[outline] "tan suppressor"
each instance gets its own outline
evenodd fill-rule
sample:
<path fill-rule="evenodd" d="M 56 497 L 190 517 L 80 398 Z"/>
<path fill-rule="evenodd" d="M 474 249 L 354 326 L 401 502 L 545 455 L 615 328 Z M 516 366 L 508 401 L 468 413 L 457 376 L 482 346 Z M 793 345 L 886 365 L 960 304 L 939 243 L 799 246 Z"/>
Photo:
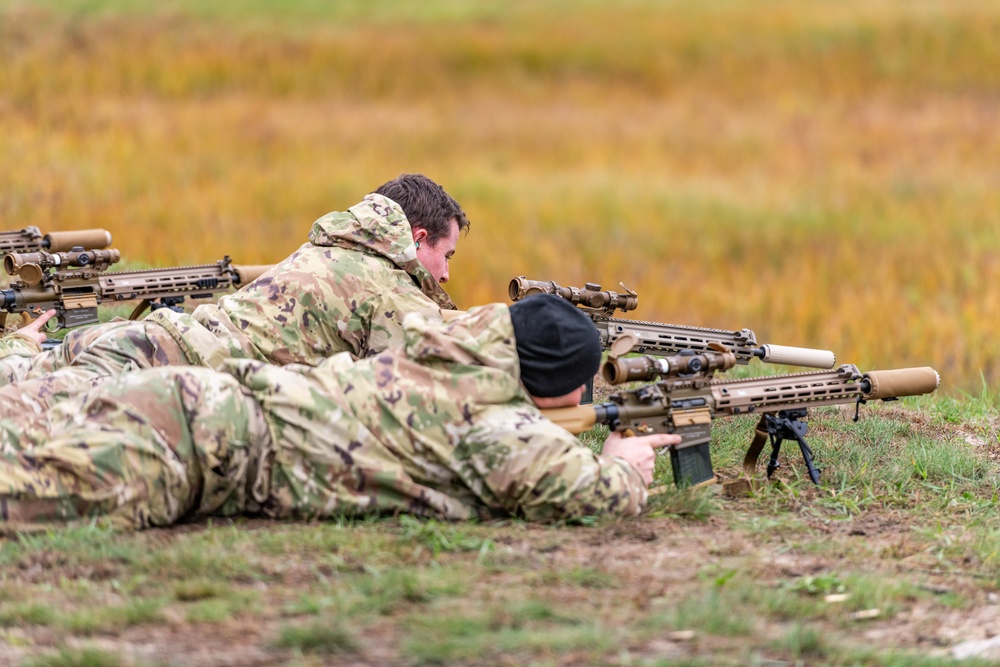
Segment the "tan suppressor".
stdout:
<path fill-rule="evenodd" d="M 65 252 L 75 248 L 88 249 L 101 249 L 109 247 L 112 242 L 111 232 L 101 229 L 97 229 L 57 232 L 53 232 L 43 235 L 38 227 L 30 226 L 20 230 L 4 231 L 0 233 L 0 255 L 12 252 L 32 252 L 36 251 Z"/>
<path fill-rule="evenodd" d="M 888 399 L 895 397 L 913 396 L 926 394 L 934 391 L 940 384 L 940 376 L 932 367 L 919 367 L 895 370 L 873 371 L 866 373 L 864 377 L 868 381 L 869 391 L 864 396 L 865 400 Z"/>

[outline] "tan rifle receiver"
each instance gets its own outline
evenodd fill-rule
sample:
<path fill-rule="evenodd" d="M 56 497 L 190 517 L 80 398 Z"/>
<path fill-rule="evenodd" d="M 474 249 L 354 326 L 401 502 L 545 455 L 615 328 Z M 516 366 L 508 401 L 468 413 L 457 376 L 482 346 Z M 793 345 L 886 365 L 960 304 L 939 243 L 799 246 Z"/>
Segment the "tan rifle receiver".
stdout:
<path fill-rule="evenodd" d="M 38 251 L 59 252 L 66 252 L 74 248 L 89 249 L 103 249 L 109 247 L 112 241 L 111 233 L 103 229 L 94 229 L 58 232 L 51 232 L 43 235 L 38 227 L 30 226 L 23 229 L 0 232 L 0 255 L 15 252 L 25 253 Z"/>
<path fill-rule="evenodd" d="M 24 313 L 33 318 L 52 308 L 58 313 L 50 322 L 49 331 L 98 323 L 97 306 L 104 303 L 141 300 L 129 317 L 135 320 L 149 308 L 169 307 L 179 311 L 179 304 L 187 298 L 208 298 L 249 283 L 269 269 L 271 265 L 235 265 L 228 256 L 212 264 L 120 272 L 103 272 L 106 267 L 118 259 L 118 250 L 86 251 L 75 249 L 65 253 L 12 253 L 3 258 L 6 270 L 22 278 L 0 292 L 0 325 L 4 324 L 9 313 Z"/>
<path fill-rule="evenodd" d="M 600 285 L 589 284 L 583 289 L 560 286 L 554 282 L 534 281 L 521 276 L 511 280 L 508 291 L 511 301 L 517 301 L 533 294 L 546 293 L 558 295 L 581 307 L 589 316 L 598 330 L 604 349 L 610 349 L 620 337 L 631 335 L 638 341 L 635 348 L 638 353 L 661 356 L 688 350 L 702 353 L 713 349 L 713 344 L 722 345 L 736 356 L 736 363 L 746 364 L 755 357 L 764 362 L 811 368 L 832 368 L 837 364 L 833 351 L 771 344 L 758 344 L 755 332 L 749 329 L 729 330 L 631 320 L 612 317 L 615 310 L 633 310 L 637 305 L 637 294 L 626 288 L 626 295 L 600 290 Z"/>
<path fill-rule="evenodd" d="M 672 432 L 682 436 L 682 442 L 670 448 L 672 470 L 676 484 L 701 484 L 714 479 L 709 450 L 712 420 L 719 417 L 744 414 L 761 414 L 754 439 L 743 462 L 745 484 L 752 485 L 757 460 L 766 440 L 770 439 L 772 450 L 766 473 L 769 479 L 778 465 L 778 453 L 783 439 L 795 439 L 799 444 L 810 478 L 818 484 L 819 472 L 813 464 L 812 452 L 805 440 L 807 424 L 804 420 L 808 408 L 854 402 L 857 406 L 853 420 L 858 421 L 860 405 L 871 400 L 888 400 L 933 392 L 940 385 L 940 377 L 932 367 L 922 367 L 861 373 L 856 366 L 847 364 L 832 370 L 725 381 L 711 379 L 711 370 L 690 375 L 677 374 L 637 389 L 614 393 L 606 403 L 542 410 L 546 417 L 575 434 L 583 433 L 599 423 L 632 436 Z"/>

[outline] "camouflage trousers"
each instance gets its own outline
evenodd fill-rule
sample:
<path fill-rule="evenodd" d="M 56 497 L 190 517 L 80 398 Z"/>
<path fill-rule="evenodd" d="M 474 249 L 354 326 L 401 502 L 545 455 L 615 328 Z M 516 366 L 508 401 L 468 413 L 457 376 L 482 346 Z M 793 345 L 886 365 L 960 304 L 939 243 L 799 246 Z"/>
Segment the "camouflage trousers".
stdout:
<path fill-rule="evenodd" d="M 253 486 L 258 480 L 259 456 L 268 449 L 269 437 L 259 405 L 233 377 L 202 368 L 167 367 L 118 376 L 58 404 L 43 415 L 30 418 L 0 418 L 0 524 L 27 527 L 56 521 L 67 522 L 105 514 L 117 525 L 133 528 L 170 525 L 184 518 L 210 515 L 232 516 L 254 508 Z"/>
<path fill-rule="evenodd" d="M 60 346 L 32 357 L 12 355 L 0 358 L 0 418 L 25 412 L 41 413 L 49 407 L 70 394 L 85 390 L 97 380 L 134 370 L 167 365 L 184 365 L 190 363 L 180 346 L 165 328 L 153 322 L 142 320 L 136 321 L 116 320 L 108 323 L 78 329 L 69 333 Z"/>

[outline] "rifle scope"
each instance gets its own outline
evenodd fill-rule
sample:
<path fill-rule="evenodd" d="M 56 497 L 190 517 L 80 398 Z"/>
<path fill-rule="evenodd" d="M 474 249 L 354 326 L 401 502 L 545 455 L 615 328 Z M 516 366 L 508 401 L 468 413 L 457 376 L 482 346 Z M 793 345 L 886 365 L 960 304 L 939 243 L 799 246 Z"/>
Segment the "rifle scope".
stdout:
<path fill-rule="evenodd" d="M 508 288 L 508 294 L 511 301 L 517 301 L 536 294 L 553 294 L 585 308 L 611 311 L 618 310 L 627 311 L 637 309 L 638 302 L 636 293 L 621 294 L 608 290 L 602 290 L 600 285 L 592 283 L 586 283 L 584 288 L 568 287 L 563 287 L 552 281 L 542 281 L 530 280 L 522 276 L 511 279 Z"/>
<path fill-rule="evenodd" d="M 694 376 L 709 377 L 716 371 L 724 371 L 733 367 L 737 362 L 736 355 L 731 352 L 708 351 L 696 355 L 692 350 L 682 354 L 659 357 L 654 356 L 620 357 L 609 357 L 602 367 L 602 375 L 609 384 L 616 385 L 634 381 L 648 381 L 661 377 Z"/>
<path fill-rule="evenodd" d="M 25 253 L 8 253 L 4 258 L 3 262 L 5 271 L 9 274 L 19 276 L 26 284 L 33 285 L 39 283 L 45 275 L 45 270 L 59 267 L 74 268 L 81 268 L 90 267 L 98 271 L 103 270 L 120 260 L 120 253 L 117 249 L 97 250 L 83 250 L 79 246 L 69 251 L 49 253 L 44 251 Z"/>

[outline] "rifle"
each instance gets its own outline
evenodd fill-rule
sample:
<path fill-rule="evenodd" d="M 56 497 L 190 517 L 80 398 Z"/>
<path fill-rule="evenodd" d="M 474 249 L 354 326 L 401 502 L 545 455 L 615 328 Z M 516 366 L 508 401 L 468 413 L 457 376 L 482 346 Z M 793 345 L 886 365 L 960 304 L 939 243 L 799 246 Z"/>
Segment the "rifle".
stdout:
<path fill-rule="evenodd" d="M 726 485 L 730 494 L 755 488 L 754 476 L 757 460 L 766 441 L 770 440 L 771 452 L 767 468 L 768 479 L 779 466 L 779 450 L 785 438 L 797 441 L 811 480 L 818 485 L 820 472 L 814 465 L 812 451 L 805 440 L 807 408 L 855 402 L 854 421 L 858 421 L 861 404 L 880 399 L 885 401 L 933 392 L 941 381 L 935 369 L 922 367 L 861 373 L 856 366 L 847 363 L 834 370 L 725 381 L 713 380 L 713 373 L 737 362 L 732 352 L 715 350 L 704 352 L 692 368 L 690 355 L 664 359 L 650 356 L 621 358 L 634 341 L 625 340 L 617 345 L 601 369 L 609 383 L 660 377 L 655 383 L 611 395 L 607 403 L 541 410 L 546 417 L 575 434 L 583 433 L 599 423 L 626 434 L 676 433 L 682 436 L 682 442 L 669 448 L 675 485 L 697 485 L 716 481 L 709 452 L 712 419 L 748 413 L 762 413 L 752 442 L 743 462 L 744 478 Z"/>
<path fill-rule="evenodd" d="M 267 265 L 235 265 L 228 256 L 213 264 L 120 272 L 104 272 L 121 258 L 116 249 L 86 250 L 76 247 L 66 252 L 8 253 L 2 261 L 7 272 L 20 278 L 7 289 L 0 290 L 0 327 L 4 326 L 8 313 L 25 313 L 33 318 L 52 308 L 58 313 L 51 321 L 57 324 L 48 331 L 98 323 L 97 306 L 105 302 L 141 300 L 128 318 L 135 320 L 149 308 L 169 307 L 178 311 L 185 298 L 205 298 L 251 282 L 271 267 Z"/>
<path fill-rule="evenodd" d="M 16 252 L 20 253 L 37 251 L 60 252 L 68 251 L 76 247 L 87 249 L 104 249 L 111 245 L 111 234 L 106 230 L 98 229 L 58 232 L 52 232 L 42 235 L 38 227 L 30 226 L 20 230 L 0 231 L 0 255 Z"/>
<path fill-rule="evenodd" d="M 552 282 L 530 280 L 522 276 L 511 279 L 508 289 L 509 298 L 514 302 L 534 294 L 545 293 L 557 295 L 580 307 L 591 319 L 599 332 L 604 349 L 610 349 L 619 338 L 630 334 L 639 340 L 635 351 L 643 354 L 666 355 L 688 350 L 699 352 L 710 351 L 714 344 L 722 344 L 736 355 L 736 363 L 747 365 L 752 358 L 759 358 L 762 362 L 826 369 L 833 368 L 836 362 L 833 351 L 769 344 L 759 345 L 754 332 L 749 329 L 727 330 L 613 318 L 616 310 L 627 311 L 634 310 L 638 304 L 637 293 L 622 286 L 626 294 L 602 290 L 599 284 L 587 283 L 584 288 L 564 287 Z"/>

